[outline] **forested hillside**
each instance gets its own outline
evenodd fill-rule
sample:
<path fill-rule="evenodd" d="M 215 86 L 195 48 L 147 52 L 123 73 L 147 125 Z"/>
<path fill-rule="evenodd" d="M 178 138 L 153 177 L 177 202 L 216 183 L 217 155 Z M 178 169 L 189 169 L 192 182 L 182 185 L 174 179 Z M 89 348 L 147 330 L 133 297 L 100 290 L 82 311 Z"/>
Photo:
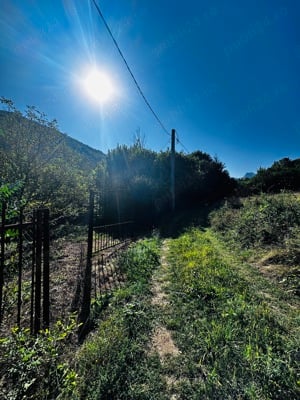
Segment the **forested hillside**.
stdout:
<path fill-rule="evenodd" d="M 45 115 L 33 107 L 28 107 L 24 115 L 10 104 L 9 111 L 0 111 L 0 185 L 8 185 L 22 204 L 28 207 L 41 205 L 49 207 L 53 213 L 64 212 L 68 214 L 75 214 L 86 202 L 87 194 L 92 181 L 92 171 L 105 156 L 99 151 L 93 149 L 59 132 L 55 121 L 48 121 Z"/>

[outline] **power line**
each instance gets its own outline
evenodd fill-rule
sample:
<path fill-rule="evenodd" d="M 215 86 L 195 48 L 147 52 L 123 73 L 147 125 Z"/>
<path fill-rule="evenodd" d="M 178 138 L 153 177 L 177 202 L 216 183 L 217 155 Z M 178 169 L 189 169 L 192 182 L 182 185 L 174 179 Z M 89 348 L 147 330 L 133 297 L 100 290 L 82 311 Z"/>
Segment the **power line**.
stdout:
<path fill-rule="evenodd" d="M 116 40 L 113 35 L 111 30 L 106 21 L 98 5 L 95 0 L 91 0 L 93 3 L 98 13 L 104 24 L 120 55 L 124 63 L 134 82 L 141 96 L 153 115 L 160 125 L 165 132 L 169 135 L 171 135 L 170 134 L 163 124 L 145 96 L 133 73 L 126 60 Z"/>
<path fill-rule="evenodd" d="M 186 152 L 189 153 L 189 151 L 185 146 L 180 140 L 179 137 L 178 133 L 176 130 L 177 136 L 177 143 L 181 144 L 181 145 Z"/>

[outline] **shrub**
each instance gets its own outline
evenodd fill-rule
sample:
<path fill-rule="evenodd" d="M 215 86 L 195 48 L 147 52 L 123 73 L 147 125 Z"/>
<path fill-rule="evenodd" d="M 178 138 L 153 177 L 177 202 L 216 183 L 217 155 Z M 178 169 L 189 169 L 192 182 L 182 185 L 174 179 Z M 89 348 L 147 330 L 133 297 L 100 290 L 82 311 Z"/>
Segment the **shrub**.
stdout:
<path fill-rule="evenodd" d="M 10 337 L 0 339 L 0 374 L 2 378 L 0 384 L 0 393 L 6 398 L 11 400 L 30 399 L 39 399 L 56 398 L 61 393 L 66 393 L 73 392 L 76 387 L 77 378 L 76 374 L 63 359 L 63 355 L 66 351 L 66 342 L 71 334 L 75 329 L 76 323 L 72 320 L 70 324 L 65 326 L 59 320 L 51 330 L 47 329 L 42 331 L 36 336 L 32 336 L 29 329 L 25 329 L 13 328 Z"/>
<path fill-rule="evenodd" d="M 230 204 L 226 204 L 220 209 L 212 213 L 210 217 L 211 226 L 215 230 L 223 233 L 227 238 L 239 243 L 242 247 L 247 248 L 259 245 L 264 246 L 274 244 L 283 246 L 286 240 L 293 236 L 293 229 L 300 225 L 300 203 L 295 195 L 288 193 L 282 193 L 277 195 L 262 195 L 246 199 L 241 207 L 237 209 L 233 209 Z"/>

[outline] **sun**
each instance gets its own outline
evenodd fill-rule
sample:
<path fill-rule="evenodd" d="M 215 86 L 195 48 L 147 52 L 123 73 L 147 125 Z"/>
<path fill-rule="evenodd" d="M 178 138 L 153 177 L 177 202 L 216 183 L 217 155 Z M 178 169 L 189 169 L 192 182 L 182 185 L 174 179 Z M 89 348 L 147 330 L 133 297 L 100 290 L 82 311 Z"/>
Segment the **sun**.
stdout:
<path fill-rule="evenodd" d="M 114 99 L 116 95 L 116 89 L 111 78 L 107 73 L 96 68 L 93 68 L 87 72 L 85 77 L 81 81 L 82 86 L 87 95 L 95 101 L 101 104 L 106 103 Z"/>

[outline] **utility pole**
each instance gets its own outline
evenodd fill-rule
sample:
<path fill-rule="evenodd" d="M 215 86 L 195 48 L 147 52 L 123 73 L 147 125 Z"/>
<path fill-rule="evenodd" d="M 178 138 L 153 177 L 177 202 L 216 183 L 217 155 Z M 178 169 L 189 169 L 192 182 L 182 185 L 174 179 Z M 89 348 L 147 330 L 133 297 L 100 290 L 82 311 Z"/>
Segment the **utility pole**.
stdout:
<path fill-rule="evenodd" d="M 171 136 L 171 207 L 173 213 L 175 210 L 175 129 L 172 129 Z"/>

